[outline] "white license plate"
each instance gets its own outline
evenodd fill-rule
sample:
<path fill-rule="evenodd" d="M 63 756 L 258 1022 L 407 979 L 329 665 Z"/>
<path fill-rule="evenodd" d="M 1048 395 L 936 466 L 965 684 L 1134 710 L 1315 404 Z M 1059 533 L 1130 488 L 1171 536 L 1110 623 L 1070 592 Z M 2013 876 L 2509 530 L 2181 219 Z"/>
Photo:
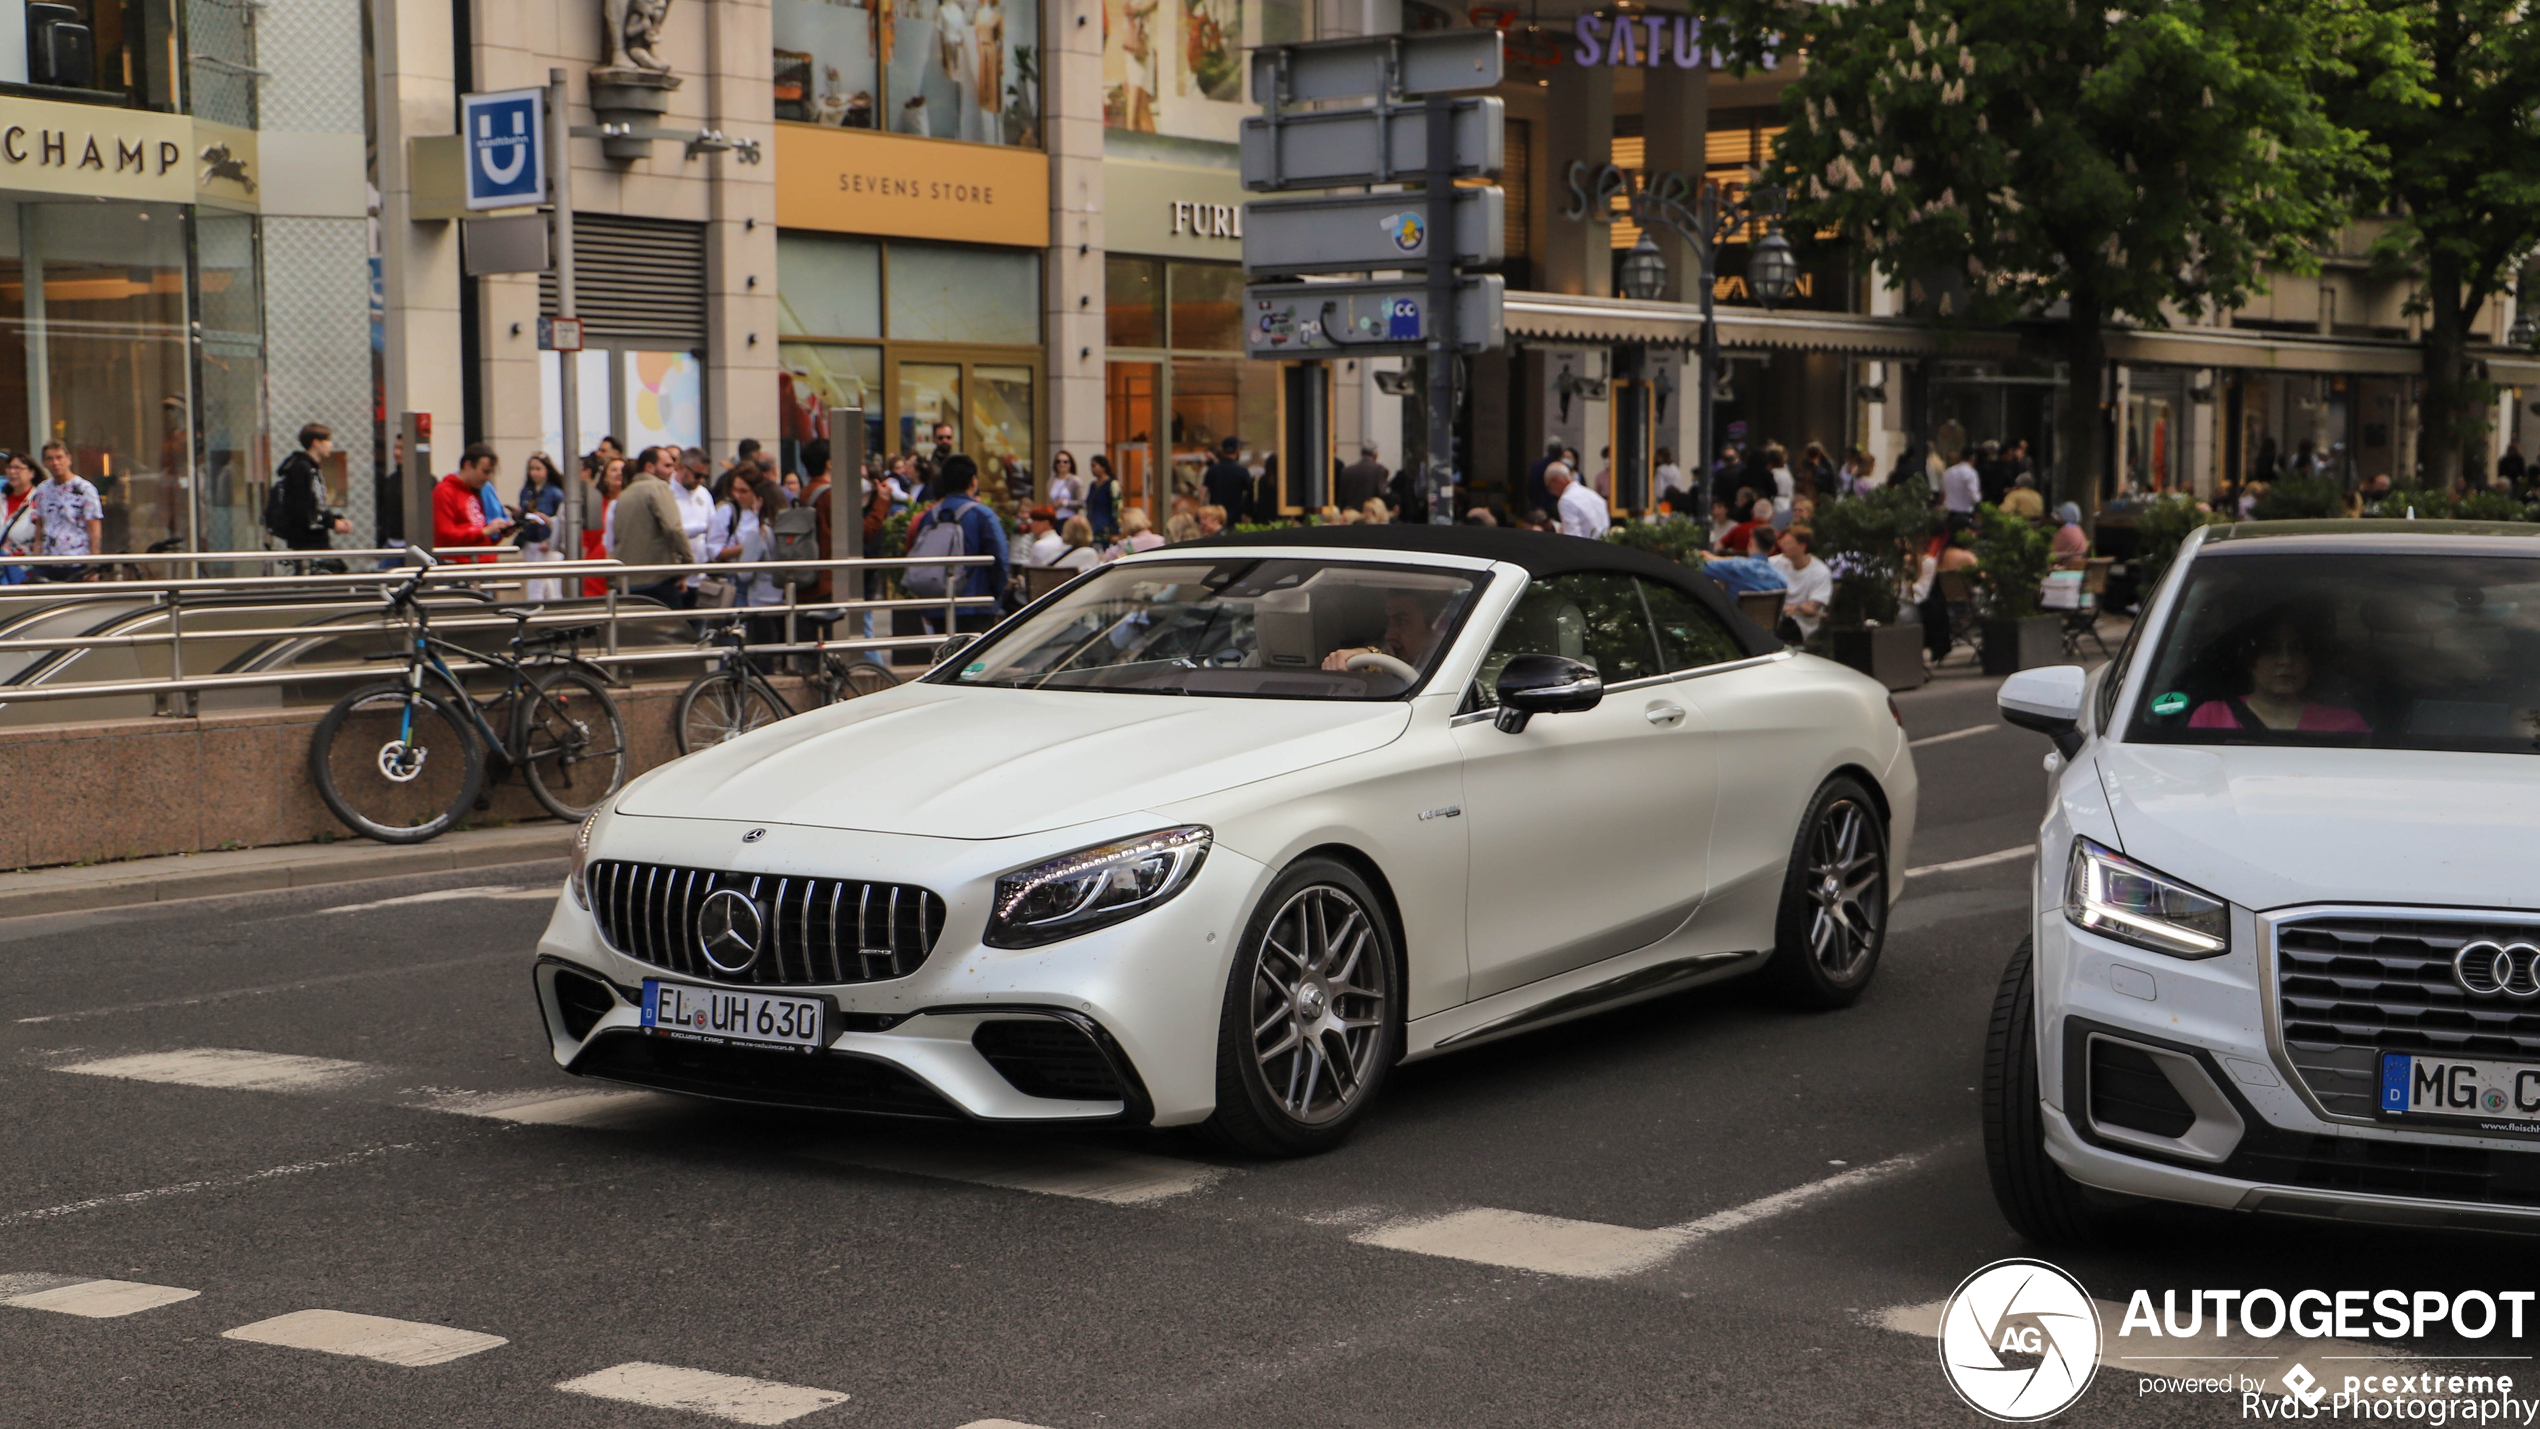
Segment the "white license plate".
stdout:
<path fill-rule="evenodd" d="M 2385 1114 L 2411 1114 L 2540 1124 L 2540 1065 L 2484 1061 L 2446 1057 L 2383 1053 L 2379 1109 Z"/>
<path fill-rule="evenodd" d="M 741 1043 L 816 1052 L 824 1049 L 824 1004 L 819 1000 L 677 984 L 647 978 L 643 983 L 642 1026 L 659 1034 L 702 1041 Z"/>

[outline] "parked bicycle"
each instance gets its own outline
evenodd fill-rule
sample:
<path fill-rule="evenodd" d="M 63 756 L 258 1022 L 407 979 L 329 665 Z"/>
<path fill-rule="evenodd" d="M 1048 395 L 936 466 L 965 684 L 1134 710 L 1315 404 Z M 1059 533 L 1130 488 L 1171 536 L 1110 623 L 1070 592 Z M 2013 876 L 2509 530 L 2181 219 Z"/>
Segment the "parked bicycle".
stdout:
<path fill-rule="evenodd" d="M 712 746 L 801 712 L 767 679 L 749 655 L 739 619 L 718 624 L 708 632 L 708 640 L 723 647 L 718 666 L 693 682 L 681 694 L 674 709 L 674 737 L 681 755 Z M 843 660 L 831 652 L 821 651 L 808 690 L 816 699 L 815 708 L 892 687 L 901 682 L 888 668 L 868 660 Z"/>
<path fill-rule="evenodd" d="M 579 822 L 623 784 L 627 763 L 625 731 L 602 669 L 578 654 L 589 627 L 530 632 L 527 623 L 542 607 L 497 606 L 514 621 L 508 655 L 470 650 L 431 633 L 428 608 L 416 597 L 425 572 L 438 562 L 427 553 L 409 547 L 413 572 L 387 593 L 386 612 L 407 622 L 403 649 L 372 658 L 405 660 L 404 678 L 358 688 L 333 706 L 317 727 L 310 754 L 313 777 L 329 810 L 357 833 L 386 843 L 424 842 L 451 827 L 476 804 L 491 763 L 520 771 L 538 803 L 560 818 Z M 489 666 L 501 674 L 501 687 L 486 698 L 472 697 L 444 655 Z M 446 592 L 494 604 L 496 596 L 457 588 Z"/>

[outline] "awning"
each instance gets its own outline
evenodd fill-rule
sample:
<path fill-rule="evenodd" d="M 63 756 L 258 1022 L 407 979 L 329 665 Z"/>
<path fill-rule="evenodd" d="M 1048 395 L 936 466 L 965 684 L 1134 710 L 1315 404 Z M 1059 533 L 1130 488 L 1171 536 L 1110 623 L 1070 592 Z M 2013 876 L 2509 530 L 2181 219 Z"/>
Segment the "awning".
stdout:
<path fill-rule="evenodd" d="M 2011 333 L 1937 331 L 1912 319 L 1810 311 L 1770 311 L 1737 305 L 1716 309 L 1721 344 L 1728 348 L 1764 348 L 1819 351 L 1878 357 L 1936 355 L 1984 356 L 2007 355 L 2017 344 Z M 1529 342 L 1625 343 L 1692 348 L 1700 342 L 1701 312 L 1694 304 L 1512 291 L 1505 298 L 1506 331 L 1511 338 Z"/>
<path fill-rule="evenodd" d="M 2175 328 L 2167 329 L 2111 329 L 2106 336 L 2109 359 L 2130 364 L 2357 375 L 2414 375 L 2422 369 L 2419 349 L 2412 343 L 2394 340 L 2344 339 L 2221 328 Z"/>

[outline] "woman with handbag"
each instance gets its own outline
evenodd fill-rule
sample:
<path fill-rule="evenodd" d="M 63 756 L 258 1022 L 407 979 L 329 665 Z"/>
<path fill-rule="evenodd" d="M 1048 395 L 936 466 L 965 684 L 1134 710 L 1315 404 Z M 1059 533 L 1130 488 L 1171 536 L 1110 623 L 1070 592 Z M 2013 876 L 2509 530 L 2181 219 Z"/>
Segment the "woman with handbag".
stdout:
<path fill-rule="evenodd" d="M 524 465 L 524 485 L 520 493 L 518 541 L 524 562 L 561 561 L 563 555 L 555 548 L 557 521 L 564 499 L 563 479 L 552 458 L 543 451 L 531 454 Z M 550 603 L 562 600 L 564 582 L 556 579 L 533 579 L 526 582 L 525 598 L 532 603 Z"/>

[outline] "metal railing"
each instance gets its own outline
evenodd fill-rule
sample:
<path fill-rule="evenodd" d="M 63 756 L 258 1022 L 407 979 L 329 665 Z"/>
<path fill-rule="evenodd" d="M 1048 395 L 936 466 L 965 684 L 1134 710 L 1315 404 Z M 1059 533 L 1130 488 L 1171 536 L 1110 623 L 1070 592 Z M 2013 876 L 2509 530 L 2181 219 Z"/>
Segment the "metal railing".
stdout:
<path fill-rule="evenodd" d="M 622 679 L 648 665 L 697 661 L 713 653 L 706 643 L 622 649 L 621 631 L 648 623 L 718 621 L 746 616 L 782 619 L 783 640 L 749 647 L 754 654 L 853 654 L 935 646 L 956 628 L 961 611 L 995 608 L 997 597 L 953 595 L 962 582 L 950 579 L 946 596 L 805 601 L 791 584 L 780 584 L 781 604 L 680 609 L 627 598 L 626 587 L 693 575 L 749 577 L 757 572 L 830 571 L 834 588 L 851 575 L 904 569 L 914 565 L 968 568 L 991 565 L 992 556 L 867 558 L 631 565 L 611 560 L 523 561 L 513 548 L 468 547 L 436 550 L 445 563 L 423 572 L 421 594 L 450 588 L 523 592 L 531 582 L 559 582 L 567 598 L 519 621 L 485 607 L 434 610 L 431 628 L 438 634 L 600 626 L 600 650 L 581 653 Z M 261 671 L 186 673 L 188 642 L 322 641 L 371 629 L 403 631 L 405 622 L 382 613 L 375 627 L 353 619 L 314 624 L 187 627 L 185 614 L 335 611 L 351 616 L 415 573 L 395 563 L 382 569 L 245 577 L 177 576 L 0 586 L 0 624 L 67 607 L 153 598 L 130 616 L 165 615 L 165 629 L 124 634 L 0 637 L 0 655 L 162 646 L 169 649 L 169 672 L 162 678 L 0 684 L 0 704 L 120 696 L 153 696 L 159 714 L 192 715 L 204 691 L 382 678 L 381 659 L 345 664 L 285 664 Z M 130 564 L 399 560 L 400 550 L 172 553 L 142 556 L 10 558 L 11 565 L 116 566 Z M 834 631 L 865 625 L 863 615 L 903 610 L 929 611 L 942 619 L 938 633 L 805 639 L 806 617 L 835 617 Z M 581 596 L 581 582 L 595 578 L 608 582 L 604 597 Z M 484 662 L 451 660 L 457 673 L 489 668 Z M 19 676 L 41 675 L 41 659 Z"/>

